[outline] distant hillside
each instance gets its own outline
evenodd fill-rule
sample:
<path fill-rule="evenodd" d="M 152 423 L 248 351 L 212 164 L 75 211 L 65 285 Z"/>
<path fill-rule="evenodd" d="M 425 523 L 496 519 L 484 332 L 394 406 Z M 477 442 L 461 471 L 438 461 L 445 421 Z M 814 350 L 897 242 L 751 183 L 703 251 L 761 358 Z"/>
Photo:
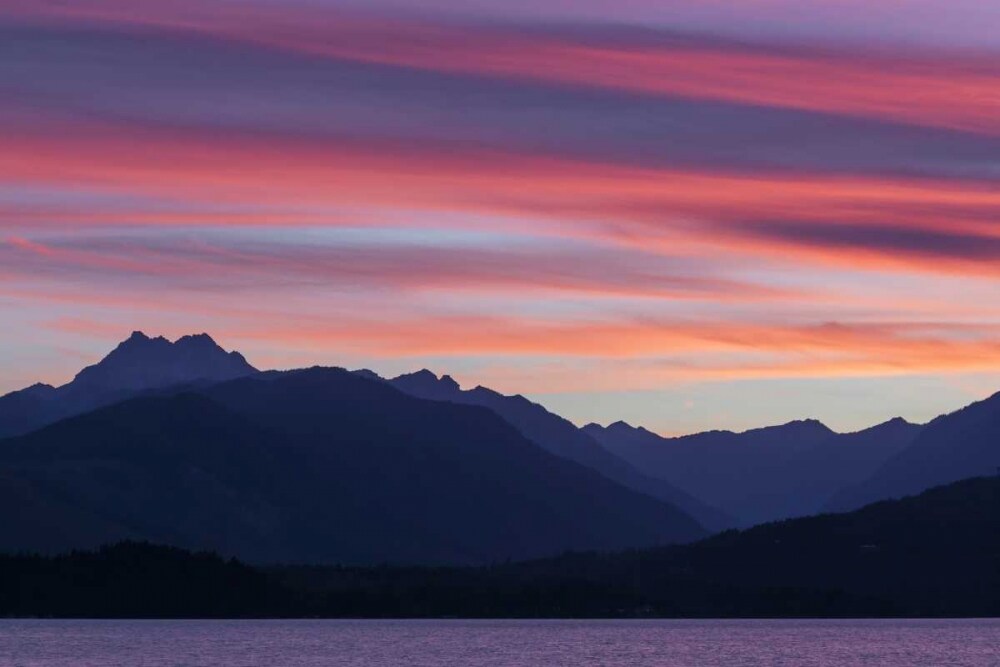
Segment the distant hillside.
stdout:
<path fill-rule="evenodd" d="M 675 438 L 665 438 L 644 429 L 618 422 L 607 427 L 590 424 L 582 429 L 611 451 L 645 472 L 665 479 L 685 491 L 738 518 L 746 526 L 772 520 L 813 514 L 821 510 L 833 495 L 846 486 L 864 479 L 886 460 L 909 445 L 923 428 L 898 418 L 857 433 L 837 434 L 816 420 L 806 420 L 743 432 L 713 431 Z"/>
<path fill-rule="evenodd" d="M 101 361 L 80 371 L 72 381 L 58 388 L 40 384 L 0 397 L 0 438 L 23 434 L 62 419 L 139 395 L 144 392 L 180 385 L 219 382 L 249 375 L 258 372 L 237 352 L 226 352 L 207 334 L 184 336 L 173 343 L 162 337 L 151 338 L 140 332 L 135 332 Z"/>
<path fill-rule="evenodd" d="M 205 388 L 203 392 L 135 399 L 63 421 L 0 444 L 0 540 L 0 549 L 53 551 L 88 547 L 119 539 L 141 539 L 238 556 L 256 562 L 379 563 L 481 563 L 554 554 L 567 549 L 613 549 L 693 540 L 706 534 L 694 520 L 676 508 L 620 486 L 593 471 L 542 451 L 488 409 L 412 398 L 387 385 L 336 369 L 313 369 L 295 372 L 258 374 Z"/>
<path fill-rule="evenodd" d="M 986 399 L 949 414 L 938 417 L 926 426 L 913 443 L 889 459 L 866 479 L 840 492 L 827 504 L 827 509 L 834 511 L 850 510 L 881 499 L 896 498 L 919 492 L 930 487 L 977 475 L 991 475 L 1000 469 L 1000 392 Z"/>
<path fill-rule="evenodd" d="M 278 572 L 287 586 L 327 593 L 327 605 L 345 615 L 406 616 L 584 616 L 599 617 L 642 616 L 697 617 L 907 617 L 1000 616 L 1000 478 L 976 478 L 937 488 L 914 497 L 871 505 L 853 513 L 796 519 L 718 535 L 692 545 L 608 554 L 586 553 L 483 569 L 362 569 L 294 568 Z"/>
<path fill-rule="evenodd" d="M 915 497 L 875 504 L 853 513 L 793 520 L 723 534 L 692 545 L 639 551 L 570 554 L 550 559 L 473 568 L 435 567 L 280 567 L 257 570 L 209 556 L 131 542 L 93 552 L 56 557 L 0 556 L 0 615 L 81 617 L 169 617 L 262 616 L 323 617 L 767 617 L 998 617 L 1000 608 L 1000 478 L 978 478 L 937 488 Z"/>
<path fill-rule="evenodd" d="M 712 581 L 771 587 L 806 587 L 831 590 L 888 601 L 901 615 L 997 615 L 1000 605 L 1000 477 L 968 479 L 898 500 L 879 502 L 845 514 L 830 514 L 763 525 L 741 532 L 730 532 L 705 540 L 687 549 L 664 552 L 664 561 Z"/>

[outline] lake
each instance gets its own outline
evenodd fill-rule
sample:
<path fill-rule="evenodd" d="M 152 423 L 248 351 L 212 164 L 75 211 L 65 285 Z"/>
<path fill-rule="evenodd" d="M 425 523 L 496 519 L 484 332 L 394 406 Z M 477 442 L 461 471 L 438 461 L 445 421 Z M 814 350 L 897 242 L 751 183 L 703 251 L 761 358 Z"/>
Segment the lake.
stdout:
<path fill-rule="evenodd" d="M 991 666 L 1000 664 L 1000 620 L 784 620 L 484 621 L 449 620 L 405 621 L 286 620 L 270 621 L 138 621 L 0 620 L 0 665 L 35 667 L 157 667 L 176 666 L 263 667 L 404 665 L 408 667 L 443 665 L 520 667 L 526 665 L 567 666 L 723 666 L 760 665 L 797 667 L 870 665 L 887 666 Z"/>

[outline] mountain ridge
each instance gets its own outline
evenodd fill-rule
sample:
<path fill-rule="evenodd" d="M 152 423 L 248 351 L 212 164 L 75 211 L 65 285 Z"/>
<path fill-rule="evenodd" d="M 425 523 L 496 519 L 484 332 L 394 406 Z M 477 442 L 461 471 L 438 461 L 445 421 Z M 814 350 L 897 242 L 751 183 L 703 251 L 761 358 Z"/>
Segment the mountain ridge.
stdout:
<path fill-rule="evenodd" d="M 590 423 L 582 430 L 636 467 L 654 474 L 739 518 L 744 526 L 771 520 L 814 514 L 822 509 L 830 498 L 846 486 L 862 480 L 893 455 L 909 445 L 923 427 L 894 419 L 854 433 L 836 433 L 817 420 L 795 420 L 783 424 L 738 432 L 719 430 L 674 437 L 664 437 L 622 421 L 604 427 Z"/>
<path fill-rule="evenodd" d="M 506 395 L 481 385 L 465 390 L 451 375 L 440 375 L 424 369 L 387 379 L 369 370 L 352 371 L 354 376 L 386 385 L 420 399 L 484 408 L 514 428 L 524 438 L 545 451 L 596 472 L 619 485 L 681 509 L 712 530 L 810 514 L 828 509 L 851 509 L 871 501 L 890 498 L 969 475 L 990 472 L 1000 465 L 997 444 L 1000 440 L 1000 392 L 919 426 L 897 416 L 862 430 L 838 434 L 817 419 L 802 419 L 742 431 L 714 430 L 669 438 L 620 420 L 604 426 L 589 423 L 581 428 L 520 394 Z M 259 372 L 238 351 L 226 352 L 206 333 L 181 336 L 176 341 L 135 331 L 100 361 L 81 370 L 72 381 L 59 387 L 38 383 L 0 397 L 0 437 L 26 434 L 66 418 L 140 396 L 198 392 L 245 377 L 275 378 L 309 370 Z M 25 491 L 14 480 L 6 491 L 15 495 Z"/>
<path fill-rule="evenodd" d="M 384 381 L 409 394 L 427 399 L 482 406 L 491 409 L 516 428 L 524 436 L 552 454 L 578 463 L 599 472 L 606 477 L 635 490 L 681 508 L 711 530 L 719 530 L 735 525 L 733 518 L 700 500 L 696 495 L 681 490 L 666 481 L 646 474 L 608 450 L 596 440 L 564 418 L 519 394 L 509 396 L 480 385 L 466 391 L 449 375 L 438 376 L 425 368 L 416 372 L 402 375 Z"/>
<path fill-rule="evenodd" d="M 918 492 L 925 488 L 976 475 L 991 474 L 1000 470 L 1000 391 L 988 397 L 936 418 L 924 427 L 910 446 L 902 450 L 886 461 L 869 476 L 855 484 L 844 488 L 825 505 L 825 509 L 847 511 L 881 499 L 896 498 Z"/>
<path fill-rule="evenodd" d="M 172 342 L 161 336 L 151 338 L 140 331 L 135 331 L 96 363 L 83 368 L 71 381 L 58 387 L 40 383 L 0 396 L 0 438 L 23 434 L 65 418 L 132 397 L 142 392 L 202 382 L 217 382 L 259 373 L 239 352 L 223 350 L 208 334 L 185 335 Z"/>

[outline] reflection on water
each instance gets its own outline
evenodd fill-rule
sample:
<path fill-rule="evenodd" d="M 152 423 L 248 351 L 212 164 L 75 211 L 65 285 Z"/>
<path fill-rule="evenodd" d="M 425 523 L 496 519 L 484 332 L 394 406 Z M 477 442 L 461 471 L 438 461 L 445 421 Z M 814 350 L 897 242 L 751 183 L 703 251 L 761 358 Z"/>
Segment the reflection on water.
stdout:
<path fill-rule="evenodd" d="M 414 667 L 438 665 L 485 666 L 563 665 L 568 666 L 714 666 L 765 665 L 797 667 L 870 665 L 887 666 L 1000 666 L 1000 620 L 910 620 L 596 621 L 92 621 L 0 620 L 0 664 L 30 667 L 174 667 L 215 666 L 224 667 L 350 665 L 404 665 Z"/>

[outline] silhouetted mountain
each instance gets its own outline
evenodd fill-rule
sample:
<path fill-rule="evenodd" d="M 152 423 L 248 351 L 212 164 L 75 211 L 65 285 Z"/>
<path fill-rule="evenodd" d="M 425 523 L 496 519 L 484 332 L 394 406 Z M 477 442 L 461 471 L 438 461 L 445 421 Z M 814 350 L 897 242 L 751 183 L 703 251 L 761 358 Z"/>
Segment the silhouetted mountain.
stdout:
<path fill-rule="evenodd" d="M 827 509 L 835 511 L 850 510 L 878 500 L 899 497 L 919 492 L 930 487 L 977 475 L 989 475 L 1000 469 L 1000 392 L 991 397 L 949 414 L 938 417 L 924 427 L 912 443 L 889 459 L 866 479 L 844 489 L 829 502 Z"/>
<path fill-rule="evenodd" d="M 765 525 L 742 532 L 731 531 L 692 545 L 613 553 L 577 553 L 544 560 L 479 567 L 399 567 L 287 566 L 256 570 L 206 554 L 194 554 L 147 544 L 123 543 L 92 553 L 75 553 L 53 558 L 33 556 L 0 556 L 0 615 L 80 617 L 207 617 L 219 616 L 378 617 L 817 617 L 997 617 L 1000 606 L 1000 478 L 978 478 L 937 488 L 915 497 L 875 504 L 849 514 L 820 516 Z"/>
<path fill-rule="evenodd" d="M 741 432 L 713 431 L 675 438 L 664 438 L 645 429 L 618 422 L 606 427 L 590 424 L 583 429 L 608 449 L 647 473 L 661 478 L 738 518 L 746 525 L 818 512 L 831 497 L 845 486 L 863 479 L 889 458 L 911 443 L 922 427 L 895 419 L 870 429 L 848 434 L 837 434 L 816 420 L 793 421 L 787 424 Z"/>
<path fill-rule="evenodd" d="M 694 520 L 676 508 L 631 491 L 586 468 L 547 453 L 529 441 L 489 409 L 414 398 L 382 382 L 370 380 L 339 369 L 314 369 L 266 375 L 213 387 L 206 393 L 216 400 L 302 442 L 313 442 L 364 500 L 366 511 L 376 506 L 386 513 L 386 521 L 400 524 L 393 543 L 416 544 L 429 540 L 426 534 L 407 541 L 406 533 L 419 525 L 436 540 L 424 548 L 441 550 L 435 560 L 480 560 L 559 550 L 569 543 L 591 543 L 604 545 L 686 541 L 704 533 Z M 415 553 L 408 561 L 428 560 Z"/>
<path fill-rule="evenodd" d="M 431 400 L 486 407 L 496 413 L 531 441 L 555 455 L 582 464 L 627 487 L 679 507 L 713 532 L 735 525 L 735 520 L 663 480 L 644 474 L 623 459 L 610 452 L 589 435 L 580 430 L 570 422 L 520 395 L 508 396 L 481 386 L 468 390 L 462 390 L 457 382 L 447 374 L 439 378 L 427 369 L 414 373 L 400 376 L 387 381 L 409 395 Z M 379 377 L 368 371 L 361 371 L 369 377 Z"/>
<path fill-rule="evenodd" d="M 6 496 L 22 499 L 15 507 L 5 503 L 0 510 L 0 546 L 7 550 L 36 549 L 46 551 L 88 547 L 123 538 L 149 539 L 191 548 L 210 547 L 226 554 L 269 555 L 268 546 L 292 537 L 285 532 L 289 522 L 279 503 L 287 471 L 274 437 L 243 418 L 201 396 L 184 394 L 175 396 L 139 398 L 62 421 L 25 436 L 0 441 L 0 489 Z"/>
<path fill-rule="evenodd" d="M 141 332 L 134 332 L 131 336 L 97 364 L 83 369 L 70 384 L 91 391 L 139 391 L 199 381 L 219 382 L 252 374 L 256 371 L 239 352 L 226 352 L 207 334 L 183 336 L 172 343 L 163 337 L 150 338 Z"/>
<path fill-rule="evenodd" d="M 185 336 L 172 343 L 163 337 L 150 338 L 138 330 L 98 363 L 83 369 L 70 383 L 57 388 L 46 385 L 38 385 L 0 397 L 0 437 L 22 434 L 62 419 L 150 391 L 180 385 L 220 382 L 258 372 L 237 352 L 226 352 L 207 334 Z"/>
<path fill-rule="evenodd" d="M 691 540 L 705 534 L 693 519 L 673 507 L 620 486 L 590 470 L 542 451 L 488 409 L 412 398 L 383 383 L 358 377 L 340 369 L 320 369 L 258 374 L 205 388 L 202 393 L 134 399 L 60 422 L 30 434 L 0 442 L 0 494 L 10 500 L 0 508 L 0 548 L 52 550 L 93 546 L 118 539 L 144 539 L 193 549 L 209 549 L 259 562 L 479 562 L 553 554 L 568 548 L 610 549 Z"/>

